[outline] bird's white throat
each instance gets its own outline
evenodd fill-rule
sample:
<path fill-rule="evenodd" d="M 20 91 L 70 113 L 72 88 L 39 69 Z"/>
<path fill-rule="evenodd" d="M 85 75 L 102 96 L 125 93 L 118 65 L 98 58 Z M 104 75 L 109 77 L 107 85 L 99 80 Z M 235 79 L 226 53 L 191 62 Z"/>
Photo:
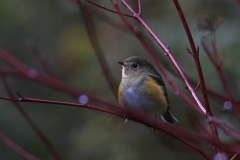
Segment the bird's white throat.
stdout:
<path fill-rule="evenodd" d="M 124 78 L 129 77 L 125 74 L 125 70 L 123 66 L 122 67 L 122 78 Z"/>

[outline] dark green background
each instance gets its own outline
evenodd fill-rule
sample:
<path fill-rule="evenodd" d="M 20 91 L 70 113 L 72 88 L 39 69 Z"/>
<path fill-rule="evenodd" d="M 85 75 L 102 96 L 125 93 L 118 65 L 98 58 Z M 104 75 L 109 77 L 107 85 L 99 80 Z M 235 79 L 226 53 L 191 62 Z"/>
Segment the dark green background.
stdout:
<path fill-rule="evenodd" d="M 0 0 L 0 46 L 30 67 L 45 75 L 45 72 L 38 59 L 31 51 L 27 44 L 28 40 L 33 40 L 42 55 L 60 80 L 72 86 L 117 102 L 111 91 L 103 74 L 87 34 L 80 11 L 74 1 L 62 0 Z M 143 125 L 130 121 L 124 126 L 123 119 L 91 110 L 66 106 L 30 103 L 22 103 L 25 110 L 41 130 L 50 140 L 64 160 L 94 160 L 99 159 L 116 160 L 175 159 L 204 159 L 190 148 L 167 135 L 158 132 L 152 133 L 150 129 Z M 201 37 L 209 34 L 209 32 L 199 32 L 196 23 L 198 18 L 213 14 L 220 17 L 223 22 L 216 31 L 217 47 L 219 55 L 227 55 L 223 66 L 230 80 L 230 84 L 233 89 L 234 97 L 240 99 L 237 91 L 239 87 L 239 55 L 240 47 L 239 43 L 240 31 L 240 4 L 235 0 L 180 0 L 179 2 L 183 10 L 196 45 L 200 47 L 200 58 L 207 87 L 221 94 L 226 95 L 218 75 L 202 48 L 201 43 Z M 143 0 L 142 5 L 143 18 L 164 43 L 169 45 L 173 54 L 186 74 L 198 82 L 198 76 L 193 58 L 187 52 L 187 47 L 190 47 L 187 37 L 173 2 L 168 0 L 157 1 L 151 0 Z M 116 81 L 120 84 L 121 74 L 121 67 L 116 63 L 134 55 L 141 55 L 149 59 L 150 58 L 135 36 L 123 32 L 99 20 L 94 18 L 95 27 L 108 64 Z M 44 160 L 54 159 L 43 143 L 25 121 L 12 102 L 0 100 L 0 131 L 25 150 Z M 73 102 L 78 102 L 76 99 L 64 93 L 33 81 L 9 77 L 7 80 L 14 94 L 16 90 L 26 97 Z M 172 112 L 179 120 L 179 126 L 194 130 L 187 113 L 191 113 L 190 108 L 180 97 L 175 95 L 170 86 L 166 83 Z M 221 112 L 223 104 L 210 98 L 210 104 L 216 117 L 235 126 L 240 126 L 234 114 Z M 0 159 L 9 160 L 24 159 L 17 154 L 0 141 Z M 206 152 L 211 156 L 214 156 L 214 147 L 206 145 L 197 145 Z M 168 72 L 175 83 L 190 96 L 184 87 L 184 83 Z M 236 142 L 220 130 L 220 139 L 229 142 Z M 103 12 L 120 21 L 119 16 L 92 6 L 92 8 Z M 8 96 L 3 84 L 0 82 L 1 96 Z M 158 48 L 159 54 L 165 54 L 152 38 L 148 36 L 154 45 Z M 112 8 L 110 1 L 95 1 Z M 168 57 L 164 56 L 164 61 L 172 65 Z M 9 66 L 1 60 L 1 66 L 5 68 Z M 208 127 L 204 118 L 200 117 L 202 123 Z M 149 34 L 143 28 L 145 35 Z M 201 91 L 197 92 L 201 98 Z"/>

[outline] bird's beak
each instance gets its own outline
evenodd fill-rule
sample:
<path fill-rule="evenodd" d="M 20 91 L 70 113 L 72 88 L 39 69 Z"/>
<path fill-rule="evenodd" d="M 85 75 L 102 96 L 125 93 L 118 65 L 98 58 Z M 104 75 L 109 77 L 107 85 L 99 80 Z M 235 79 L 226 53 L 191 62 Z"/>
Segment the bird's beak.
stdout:
<path fill-rule="evenodd" d="M 125 66 L 123 62 L 118 62 L 120 65 Z"/>

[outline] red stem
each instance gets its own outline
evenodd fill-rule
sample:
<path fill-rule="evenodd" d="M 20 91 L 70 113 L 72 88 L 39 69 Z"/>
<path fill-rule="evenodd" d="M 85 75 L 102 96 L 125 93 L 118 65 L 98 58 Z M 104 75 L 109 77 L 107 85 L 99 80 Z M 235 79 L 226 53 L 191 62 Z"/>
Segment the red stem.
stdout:
<path fill-rule="evenodd" d="M 149 54 L 154 61 L 164 77 L 165 77 L 168 82 L 172 87 L 175 91 L 177 91 L 182 98 L 191 106 L 197 110 L 200 114 L 204 114 L 194 102 L 175 85 L 171 79 L 167 74 L 161 65 L 152 51 L 139 30 L 133 28 L 133 26 L 131 24 L 123 14 L 119 14 L 129 29 L 135 34 L 138 39 L 142 44 Z M 119 13 L 121 13 L 121 11 L 117 3 L 113 3 L 116 9 Z"/>
<path fill-rule="evenodd" d="M 238 156 L 239 158 L 240 153 L 240 151 L 236 153 L 230 160 L 235 160 Z"/>
<path fill-rule="evenodd" d="M 3 134 L 0 130 L 0 139 L 10 148 L 20 155 L 26 159 L 31 160 L 40 160 L 40 159 L 29 153 L 18 146 L 4 135 Z"/>
<path fill-rule="evenodd" d="M 49 75 L 52 77 L 56 78 L 55 74 L 54 73 L 51 69 L 47 62 L 46 61 L 43 57 L 43 56 L 40 55 L 39 51 L 36 46 L 32 40 L 30 40 L 28 44 L 32 51 L 38 58 L 38 59 L 42 65 L 45 70 L 48 74 Z"/>
<path fill-rule="evenodd" d="M 126 32 L 130 33 L 128 28 L 122 23 L 109 16 L 108 15 L 93 9 L 89 7 L 88 10 L 92 16 L 96 17 L 103 21 L 104 22 L 105 22 L 124 32 Z"/>
<path fill-rule="evenodd" d="M 206 88 L 203 75 L 199 58 L 199 54 L 195 46 L 190 30 L 187 23 L 184 15 L 180 6 L 178 2 L 178 0 L 173 0 L 175 5 L 177 9 L 183 25 L 184 27 L 189 40 L 190 46 L 191 44 L 192 54 L 193 56 L 195 61 L 199 77 L 203 95 L 206 111 L 207 118 L 209 122 L 210 127 L 213 135 L 214 135 L 215 139 L 215 146 L 216 152 L 218 156 L 218 159 L 222 159 L 221 154 L 221 148 L 219 139 L 216 127 L 213 121 L 212 122 L 213 116 L 209 105 Z"/>

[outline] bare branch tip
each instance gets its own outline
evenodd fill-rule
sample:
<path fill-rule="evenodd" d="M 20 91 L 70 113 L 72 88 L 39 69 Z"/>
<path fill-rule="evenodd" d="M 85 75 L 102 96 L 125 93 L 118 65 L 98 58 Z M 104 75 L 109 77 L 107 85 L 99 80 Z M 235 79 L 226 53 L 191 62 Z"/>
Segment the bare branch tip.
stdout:
<path fill-rule="evenodd" d="M 200 84 L 200 82 L 198 82 L 197 87 L 196 85 L 195 91 L 199 88 Z"/>
<path fill-rule="evenodd" d="M 24 97 L 18 92 L 16 92 L 19 97 L 20 97 L 19 100 L 23 100 Z"/>
<path fill-rule="evenodd" d="M 188 49 L 190 48 L 187 48 L 188 53 L 192 55 L 193 56 L 192 52 Z"/>
<path fill-rule="evenodd" d="M 22 98 L 23 96 L 18 92 L 16 92 L 19 97 Z"/>
<path fill-rule="evenodd" d="M 170 47 L 168 43 L 167 47 L 170 51 Z"/>

